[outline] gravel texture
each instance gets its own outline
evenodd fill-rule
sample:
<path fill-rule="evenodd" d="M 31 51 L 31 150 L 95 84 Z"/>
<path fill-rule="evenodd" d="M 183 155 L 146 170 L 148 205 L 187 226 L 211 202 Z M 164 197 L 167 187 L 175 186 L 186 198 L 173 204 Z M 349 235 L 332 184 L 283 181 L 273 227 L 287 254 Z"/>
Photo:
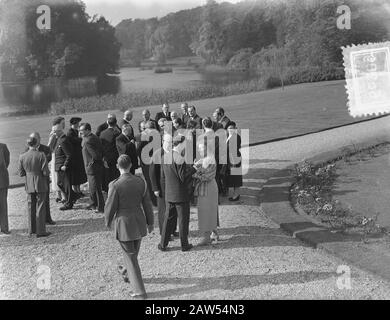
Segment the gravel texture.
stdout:
<path fill-rule="evenodd" d="M 171 251 L 161 252 L 156 249 L 159 238 L 157 230 L 143 241 L 140 256 L 140 263 L 150 299 L 337 299 L 379 299 L 390 298 L 389 284 L 352 267 L 352 290 L 338 290 L 337 285 L 337 267 L 343 263 L 319 250 L 312 249 L 282 233 L 277 226 L 264 215 L 259 206 L 256 187 L 243 188 L 242 202 L 233 206 L 223 201 L 220 214 L 221 221 L 220 242 L 209 247 L 197 247 L 192 251 L 184 253 L 179 250 L 179 240 L 173 242 Z M 105 229 L 102 216 L 80 209 L 84 204 L 78 205 L 74 211 L 60 213 L 52 200 L 53 216 L 58 225 L 48 228 L 54 235 L 44 240 L 26 236 L 25 194 L 22 189 L 10 190 L 10 225 L 13 235 L 0 237 L 0 254 L 2 265 L 0 276 L 0 299 L 130 299 L 130 286 L 124 283 L 116 270 L 118 263 L 123 263 L 121 251 L 111 231 Z M 39 290 L 36 284 L 40 276 L 38 266 L 49 266 L 51 273 L 51 289 Z M 196 208 L 191 208 L 191 240 L 194 245 L 198 242 Z M 256 179 L 246 180 L 249 185 L 254 184 Z"/>
<path fill-rule="evenodd" d="M 337 281 L 339 276 L 337 270 L 344 262 L 320 250 L 316 250 L 285 234 L 263 213 L 257 196 L 264 182 L 278 170 L 304 158 L 347 145 L 355 140 L 360 141 L 388 135 L 388 119 L 380 119 L 371 122 L 295 139 L 255 147 L 250 150 L 251 165 L 249 173 L 244 178 L 242 202 L 233 205 L 224 199 L 220 207 L 220 243 L 207 247 L 197 247 L 188 252 L 182 253 L 177 239 L 171 244 L 172 250 L 167 252 L 157 251 L 159 236 L 157 230 L 143 240 L 139 259 L 148 294 L 150 299 L 370 299 L 390 299 L 390 284 L 384 280 L 351 266 L 351 290 L 338 290 Z M 52 198 L 52 214 L 58 225 L 47 228 L 54 234 L 46 239 L 29 238 L 26 234 L 26 199 L 23 189 L 10 190 L 9 199 L 11 236 L 0 236 L 0 299 L 130 299 L 130 286 L 124 283 L 116 270 L 118 263 L 123 263 L 121 250 L 112 233 L 104 228 L 103 217 L 83 210 L 86 203 L 76 206 L 75 210 L 61 214 Z M 49 267 L 51 272 L 51 289 L 41 290 L 37 288 L 38 268 L 43 265 Z M 198 242 L 196 208 L 191 208 L 191 241 L 194 245 Z"/>

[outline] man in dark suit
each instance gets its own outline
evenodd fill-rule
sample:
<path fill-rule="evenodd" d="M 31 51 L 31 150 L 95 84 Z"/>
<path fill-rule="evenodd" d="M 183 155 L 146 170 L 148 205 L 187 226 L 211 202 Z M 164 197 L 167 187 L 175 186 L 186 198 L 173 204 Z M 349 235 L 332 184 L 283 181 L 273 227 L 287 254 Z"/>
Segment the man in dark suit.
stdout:
<path fill-rule="evenodd" d="M 95 135 L 91 131 L 91 126 L 88 122 L 80 126 L 80 134 L 83 138 L 82 145 L 82 151 L 85 169 L 87 177 L 89 188 L 91 204 L 86 208 L 89 210 L 93 210 L 97 213 L 101 213 L 104 212 L 104 199 L 102 191 L 102 174 L 104 170 L 103 159 L 103 148 L 100 139 Z"/>
<path fill-rule="evenodd" d="M 152 161 L 149 168 L 149 173 L 151 184 L 151 188 L 155 195 L 157 199 L 158 215 L 158 219 L 160 234 L 161 235 L 162 233 L 164 221 L 166 207 L 165 194 L 165 184 L 164 177 L 162 173 L 161 165 L 163 164 L 164 154 L 163 147 L 154 153 Z M 177 222 L 177 211 L 173 207 L 174 213 L 172 213 L 173 217 L 172 225 L 176 228 Z M 175 233 L 177 232 L 172 232 L 174 236 L 179 235 Z"/>
<path fill-rule="evenodd" d="M 115 122 L 117 119 L 115 114 L 110 113 L 107 117 L 107 121 L 104 123 L 98 126 L 96 133 L 96 136 L 100 137 L 100 134 L 104 131 L 109 127 L 108 123 L 109 121 L 113 121 L 115 118 Z M 117 124 L 116 126 L 119 131 L 120 129 L 120 128 Z"/>
<path fill-rule="evenodd" d="M 124 123 L 125 124 L 131 125 L 131 122 L 133 118 L 133 111 L 131 110 L 127 110 L 124 114 L 124 118 L 122 119 L 120 123 L 120 127 L 123 127 Z"/>
<path fill-rule="evenodd" d="M 100 138 L 103 148 L 103 160 L 105 164 L 105 170 L 104 177 L 105 179 L 103 183 L 103 191 L 108 192 L 108 187 L 109 183 L 119 177 L 119 172 L 116 165 L 119 156 L 118 151 L 116 145 L 116 138 L 121 134 L 121 130 L 118 129 L 117 124 L 117 119 L 110 119 L 108 122 L 108 128 L 101 133 Z"/>
<path fill-rule="evenodd" d="M 134 290 L 130 295 L 135 299 L 146 299 L 147 297 L 137 256 L 139 253 L 142 238 L 153 231 L 154 221 L 153 211 L 147 190 L 147 186 L 144 180 L 140 177 L 136 177 L 130 173 L 131 163 L 131 159 L 126 155 L 121 155 L 118 160 L 118 166 L 121 175 L 118 179 L 110 183 L 108 196 L 105 208 L 105 216 L 106 226 L 110 227 L 115 218 L 115 230 L 116 238 L 119 242 L 124 254 L 126 269 L 127 276 Z"/>
<path fill-rule="evenodd" d="M 181 106 L 182 113 L 181 118 L 183 122 L 184 126 L 186 126 L 188 121 L 190 118 L 188 111 L 188 103 L 186 102 L 184 103 L 182 103 Z"/>
<path fill-rule="evenodd" d="M 78 117 L 72 117 L 70 120 L 70 128 L 68 131 L 67 135 L 70 139 L 72 144 L 73 152 L 73 157 L 71 169 L 72 171 L 72 185 L 74 192 L 81 198 L 85 196 L 81 191 L 81 186 L 87 182 L 87 178 L 84 165 L 82 153 L 82 140 L 79 136 L 79 124 L 82 119 Z"/>
<path fill-rule="evenodd" d="M 46 218 L 46 204 L 47 194 L 49 191 L 47 180 L 50 173 L 45 155 L 37 150 L 38 144 L 37 140 L 34 138 L 29 138 L 27 142 L 29 149 L 29 151 L 21 155 L 19 159 L 19 173 L 21 177 L 26 177 L 25 187 L 28 198 L 28 210 L 29 232 L 30 236 L 35 233 L 37 237 L 46 237 L 50 235 L 46 230 L 45 224 Z"/>
<path fill-rule="evenodd" d="M 174 223 L 175 208 L 178 216 L 179 226 L 179 231 L 182 251 L 188 251 L 192 249 L 192 244 L 189 244 L 188 240 L 190 213 L 190 193 L 191 177 L 194 171 L 185 163 L 183 161 L 182 155 L 177 152 L 176 149 L 172 149 L 172 140 L 169 135 L 165 135 L 163 144 L 163 148 L 166 155 L 164 162 L 161 168 L 162 172 L 162 180 L 165 181 L 165 193 L 166 207 L 162 234 L 160 244 L 158 245 L 158 249 L 166 252 L 170 237 L 175 227 Z"/>
<path fill-rule="evenodd" d="M 44 153 L 45 156 L 48 164 L 52 161 L 52 153 L 50 147 L 41 144 L 41 138 L 39 132 L 35 132 L 29 135 L 29 137 L 37 140 L 37 145 L 38 143 L 37 150 L 40 152 Z M 49 192 L 47 192 L 46 199 L 45 198 L 46 210 L 46 224 L 53 225 L 57 224 L 52 220 L 50 206 L 50 176 L 47 177 L 48 188 Z M 26 152 L 30 151 L 29 150 L 28 146 L 25 151 Z"/>
<path fill-rule="evenodd" d="M 189 121 L 197 122 L 196 123 L 195 129 L 197 130 L 202 129 L 202 119 L 198 114 L 197 116 L 196 107 L 194 106 L 190 106 L 188 110 L 190 118 Z"/>
<path fill-rule="evenodd" d="M 168 121 L 172 121 L 171 117 L 171 113 L 169 111 L 169 105 L 168 103 L 164 103 L 162 106 L 162 112 L 157 113 L 155 120 L 158 123 L 160 119 L 164 118 L 165 119 Z"/>
<path fill-rule="evenodd" d="M 9 183 L 9 176 L 8 169 L 10 162 L 10 153 L 7 146 L 4 144 L 0 143 L 0 232 L 4 234 L 9 234 L 8 215 L 8 202 L 7 202 Z"/>
<path fill-rule="evenodd" d="M 138 159 L 136 147 L 134 143 L 134 134 L 132 126 L 129 124 L 124 124 L 122 127 L 122 132 L 116 139 L 116 145 L 118 152 L 119 156 L 124 154 L 129 156 L 131 160 L 133 165 L 132 164 L 131 172 L 134 176 L 135 170 L 139 167 L 138 164 Z"/>
<path fill-rule="evenodd" d="M 74 204 L 77 200 L 79 198 L 72 188 L 72 170 L 73 150 L 72 145 L 71 138 L 67 137 L 63 131 L 62 126 L 58 125 L 52 128 L 58 140 L 55 151 L 55 170 L 58 175 L 58 179 L 57 184 L 66 197 L 64 206 L 59 209 L 62 211 L 71 210 Z"/>
<path fill-rule="evenodd" d="M 158 124 L 155 120 L 151 119 L 150 115 L 150 111 L 148 110 L 143 110 L 142 115 L 143 120 L 139 122 L 139 127 L 138 125 L 139 133 L 142 133 L 141 126 L 147 127 L 146 126 L 148 122 L 154 123 L 151 125 L 155 127 L 155 129 L 159 130 L 159 128 Z"/>
<path fill-rule="evenodd" d="M 228 126 L 231 121 L 225 114 L 225 112 L 223 108 L 217 108 L 214 113 L 213 116 L 216 122 L 220 123 L 222 125 L 223 129 L 227 130 Z"/>

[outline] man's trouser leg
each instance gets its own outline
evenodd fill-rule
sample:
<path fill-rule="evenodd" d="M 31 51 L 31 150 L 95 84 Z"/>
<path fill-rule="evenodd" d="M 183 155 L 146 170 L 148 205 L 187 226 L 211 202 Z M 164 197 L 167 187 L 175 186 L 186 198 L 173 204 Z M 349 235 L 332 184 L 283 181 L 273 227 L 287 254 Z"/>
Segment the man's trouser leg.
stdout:
<path fill-rule="evenodd" d="M 125 263 L 129 280 L 133 288 L 133 292 L 137 295 L 142 295 L 146 294 L 146 291 L 144 285 L 140 268 L 138 261 L 138 255 L 140 248 L 141 244 L 141 240 L 142 239 L 128 242 L 119 242 L 124 252 Z"/>
<path fill-rule="evenodd" d="M 0 191 L 0 231 L 5 232 L 9 232 L 8 217 L 8 205 L 7 200 L 8 192 L 8 188 L 1 188 Z"/>
<path fill-rule="evenodd" d="M 38 235 L 42 235 L 46 233 L 46 198 L 47 194 L 46 192 L 44 193 L 36 193 L 36 234 Z"/>
<path fill-rule="evenodd" d="M 167 247 L 169 242 L 170 237 L 173 232 L 176 225 L 175 221 L 175 217 L 176 213 L 175 204 L 173 203 L 166 202 L 166 206 L 164 220 L 161 237 L 161 241 L 160 243 L 163 248 Z"/>
<path fill-rule="evenodd" d="M 27 196 L 27 206 L 28 226 L 28 232 L 30 235 L 36 233 L 36 213 L 37 203 L 36 194 L 34 193 L 28 193 Z"/>
<path fill-rule="evenodd" d="M 46 204 L 46 222 L 52 222 L 51 212 L 50 207 L 50 191 L 46 193 L 45 206 Z M 48 190 L 50 190 L 50 180 L 49 176 L 47 180 L 48 186 Z"/>
<path fill-rule="evenodd" d="M 185 202 L 183 203 L 176 203 L 175 205 L 177 213 L 179 225 L 179 231 L 181 243 L 182 248 L 183 248 L 189 245 L 188 238 L 189 231 L 190 213 L 190 206 L 189 202 Z"/>

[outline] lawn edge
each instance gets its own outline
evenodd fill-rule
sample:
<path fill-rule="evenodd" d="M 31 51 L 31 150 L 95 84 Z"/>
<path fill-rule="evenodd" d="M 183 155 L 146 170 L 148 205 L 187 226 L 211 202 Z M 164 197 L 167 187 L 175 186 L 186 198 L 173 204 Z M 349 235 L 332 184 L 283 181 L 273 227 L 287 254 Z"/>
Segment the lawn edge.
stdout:
<path fill-rule="evenodd" d="M 390 281 L 390 257 L 378 254 L 377 252 L 367 247 L 362 246 L 362 237 L 333 233 L 327 228 L 318 224 L 314 223 L 312 219 L 297 214 L 290 201 L 290 190 L 292 185 L 296 183 L 294 175 L 294 164 L 282 169 L 267 180 L 260 193 L 260 205 L 264 213 L 276 223 L 279 225 L 282 230 L 291 236 L 298 239 L 308 246 L 318 249 L 321 249 L 344 261 L 378 276 L 387 281 Z M 342 147 L 332 151 L 319 154 L 307 160 L 318 166 L 341 159 L 342 151 Z M 368 148 L 386 142 L 385 138 L 379 142 L 378 139 L 354 144 L 360 149 Z"/>

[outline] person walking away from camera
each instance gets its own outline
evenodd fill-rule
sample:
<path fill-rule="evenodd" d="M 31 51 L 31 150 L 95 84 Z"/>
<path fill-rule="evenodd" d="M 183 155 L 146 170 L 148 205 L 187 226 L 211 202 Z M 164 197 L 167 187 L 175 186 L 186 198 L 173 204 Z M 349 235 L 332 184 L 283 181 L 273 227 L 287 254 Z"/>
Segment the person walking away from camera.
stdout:
<path fill-rule="evenodd" d="M 125 261 L 126 271 L 119 267 L 120 273 L 125 274 L 133 288 L 131 297 L 135 299 L 146 299 L 147 295 L 143 281 L 140 267 L 138 261 L 138 256 L 142 238 L 153 231 L 154 221 L 153 211 L 149 197 L 146 182 L 140 177 L 135 176 L 130 173 L 132 164 L 130 158 L 126 155 L 121 155 L 118 160 L 118 167 L 120 171 L 120 177 L 110 183 L 108 196 L 105 207 L 105 218 L 106 226 L 110 228 L 113 223 L 116 237 L 123 251 Z"/>
<path fill-rule="evenodd" d="M 81 198 L 85 196 L 81 191 L 81 186 L 87 182 L 87 178 L 83 159 L 82 150 L 82 139 L 79 135 L 79 125 L 82 119 L 77 117 L 70 118 L 70 128 L 67 134 L 72 144 L 73 150 L 73 159 L 71 168 L 72 172 L 72 185 L 74 192 Z"/>
<path fill-rule="evenodd" d="M 122 132 L 116 139 L 116 145 L 118 152 L 119 156 L 124 154 L 129 156 L 131 159 L 132 163 L 131 174 L 135 174 L 136 169 L 138 169 L 138 159 L 136 147 L 134 143 L 135 139 L 133 129 L 131 125 L 129 124 L 124 124 L 122 127 Z"/>
<path fill-rule="evenodd" d="M 55 152 L 57 145 L 58 140 L 56 135 L 55 134 L 55 126 L 60 125 L 64 131 L 65 129 L 65 118 L 61 117 L 58 117 L 53 120 L 52 127 L 52 129 L 49 136 L 49 140 L 48 145 L 52 153 L 52 159 L 50 167 L 51 173 L 50 180 L 51 178 L 51 187 L 52 191 L 56 193 L 56 202 L 59 203 L 65 203 L 66 201 L 66 197 L 58 186 L 58 175 L 55 169 Z"/>
<path fill-rule="evenodd" d="M 90 200 L 90 204 L 85 208 L 88 210 L 93 210 L 97 213 L 103 213 L 105 204 L 103 195 L 102 190 L 102 173 L 104 172 L 103 157 L 103 147 L 100 140 L 96 135 L 92 133 L 91 126 L 88 122 L 80 126 L 80 134 L 82 138 L 82 149 L 83 159 L 89 187 Z"/>
<path fill-rule="evenodd" d="M 45 155 L 47 163 L 50 164 L 52 160 L 52 154 L 50 148 L 50 147 L 41 144 L 41 138 L 39 133 L 37 132 L 33 132 L 35 133 L 31 133 L 29 137 L 37 140 L 37 150 Z M 52 219 L 51 215 L 50 200 L 50 176 L 51 175 L 47 176 L 47 180 L 48 188 L 49 192 L 46 193 L 46 197 L 45 201 L 46 207 L 46 224 L 50 225 L 54 225 L 56 224 Z M 28 147 L 27 146 L 25 152 L 26 152 L 30 151 Z"/>
<path fill-rule="evenodd" d="M 9 230 L 8 215 L 8 201 L 9 175 L 8 169 L 10 162 L 10 153 L 8 148 L 6 144 L 0 143 L 0 233 L 6 234 L 10 234 Z"/>
<path fill-rule="evenodd" d="M 200 143 L 198 146 L 201 158 L 195 162 L 194 167 L 196 171 L 193 176 L 195 180 L 195 187 L 194 194 L 197 198 L 198 220 L 199 231 L 203 234 L 203 238 L 199 245 L 200 246 L 205 246 L 211 244 L 212 241 L 211 236 L 212 232 L 216 233 L 218 222 L 218 187 L 215 178 L 217 166 L 213 152 L 214 147 L 209 144 Z"/>
<path fill-rule="evenodd" d="M 72 172 L 73 150 L 71 139 L 65 134 L 61 125 L 59 125 L 54 128 L 54 130 L 58 140 L 55 152 L 55 169 L 58 175 L 58 179 L 57 183 L 59 187 L 65 196 L 65 202 L 64 206 L 59 209 L 62 211 L 71 210 L 74 204 L 77 200 L 79 198 L 72 188 Z"/>
<path fill-rule="evenodd" d="M 121 134 L 121 130 L 118 129 L 117 124 L 117 120 L 112 118 L 108 122 L 108 128 L 101 133 L 100 138 L 103 148 L 103 159 L 105 168 L 104 172 L 103 191 L 108 192 L 108 187 L 109 183 L 119 177 L 119 171 L 116 166 L 119 155 L 116 145 L 116 138 Z"/>
<path fill-rule="evenodd" d="M 227 185 L 228 188 L 233 188 L 233 195 L 229 199 L 230 201 L 235 202 L 240 200 L 240 196 L 239 189 L 243 186 L 243 181 L 241 165 L 241 138 L 238 133 L 237 126 L 235 122 L 230 122 L 228 126 L 227 152 L 228 156 Z"/>
<path fill-rule="evenodd" d="M 34 138 L 29 138 L 27 141 L 27 146 L 29 147 L 29 151 L 21 155 L 19 159 L 19 174 L 21 177 L 25 177 L 25 188 L 27 195 L 28 230 L 29 235 L 36 234 L 37 238 L 49 236 L 51 233 L 46 232 L 46 204 L 47 194 L 49 191 L 47 180 L 50 174 L 46 157 L 43 152 L 39 152 L 37 149 L 38 145 L 38 141 Z"/>
<path fill-rule="evenodd" d="M 175 213 L 177 213 L 179 225 L 179 232 L 181 244 L 181 248 L 182 252 L 191 250 L 193 247 L 188 240 L 190 215 L 190 187 L 192 183 L 192 176 L 193 172 L 192 167 L 182 161 L 182 155 L 178 152 L 176 148 L 172 148 L 172 137 L 168 135 L 165 135 L 163 146 L 164 152 L 169 155 L 168 164 L 164 158 L 164 163 L 161 168 L 162 172 L 162 180 L 165 181 L 165 193 L 166 207 L 164 219 L 163 229 L 161 237 L 161 241 L 157 248 L 161 251 L 166 251 L 172 233 L 175 227 L 174 220 Z"/>

